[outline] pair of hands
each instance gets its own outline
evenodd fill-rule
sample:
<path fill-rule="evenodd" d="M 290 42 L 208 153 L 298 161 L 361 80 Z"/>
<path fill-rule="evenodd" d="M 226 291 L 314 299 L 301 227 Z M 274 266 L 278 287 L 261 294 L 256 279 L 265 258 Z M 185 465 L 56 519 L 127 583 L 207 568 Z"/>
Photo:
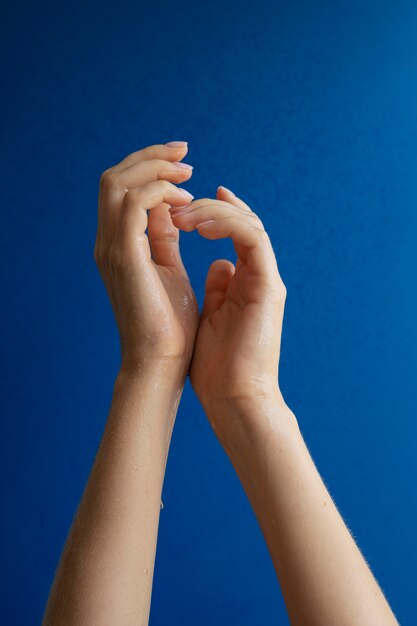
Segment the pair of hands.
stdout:
<path fill-rule="evenodd" d="M 59 624 L 148 623 L 161 494 L 170 440 L 180 396 L 187 373 L 219 440 L 231 460 L 258 519 L 279 578 L 291 624 L 358 624 L 399 625 L 331 498 L 303 440 L 296 417 L 283 401 L 278 384 L 278 367 L 285 292 L 271 244 L 260 220 L 243 201 L 221 186 L 215 197 L 192 200 L 192 196 L 177 186 L 191 177 L 191 168 L 181 163 L 188 146 L 179 144 L 154 145 L 134 153 L 102 174 L 100 185 L 99 219 L 95 256 L 109 294 L 120 331 L 122 362 L 101 444 L 58 568 L 44 619 L 45 626 Z M 206 239 L 232 238 L 237 256 L 236 266 L 225 260 L 216 260 L 209 269 L 204 303 L 200 317 L 195 297 L 179 252 L 179 232 L 196 230 Z"/>
<path fill-rule="evenodd" d="M 262 223 L 249 206 L 224 187 L 218 187 L 215 199 L 205 198 L 194 200 L 192 194 L 176 186 L 190 179 L 193 168 L 181 162 L 189 150 L 185 141 L 150 146 L 133 153 L 103 173 L 100 180 L 98 227 L 94 255 L 109 295 L 119 329 L 122 357 L 122 370 L 128 372 L 165 362 L 189 375 L 192 385 L 208 415 L 213 414 L 219 403 L 255 401 L 261 397 L 283 402 L 278 383 L 279 354 L 286 290 L 279 273 L 271 243 Z M 206 280 L 204 304 L 200 316 L 196 299 L 180 254 L 179 230 L 188 231 L 196 230 L 207 239 L 231 238 L 237 255 L 236 265 L 225 259 L 217 260 L 210 266 Z"/>

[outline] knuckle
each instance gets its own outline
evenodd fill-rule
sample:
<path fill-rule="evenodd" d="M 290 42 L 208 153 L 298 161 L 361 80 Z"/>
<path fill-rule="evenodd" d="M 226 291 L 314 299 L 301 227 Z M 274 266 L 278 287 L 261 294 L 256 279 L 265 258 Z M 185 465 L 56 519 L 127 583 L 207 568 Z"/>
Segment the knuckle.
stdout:
<path fill-rule="evenodd" d="M 153 237 L 154 241 L 160 239 L 164 241 L 173 242 L 177 242 L 179 238 L 179 231 L 173 225 L 168 222 L 164 222 L 163 224 L 158 225 L 158 237 Z"/>
<path fill-rule="evenodd" d="M 173 191 L 175 189 L 177 189 L 176 185 L 166 180 L 159 180 L 157 183 L 159 189 L 160 189 L 165 193 L 169 193 Z"/>
<path fill-rule="evenodd" d="M 281 278 L 277 286 L 277 294 L 280 301 L 283 302 L 286 300 L 287 294 L 287 290 L 286 286 L 282 280 Z"/>
<path fill-rule="evenodd" d="M 155 201 L 156 197 L 160 197 L 171 196 L 177 192 L 178 188 L 175 184 L 164 179 L 159 179 L 154 182 L 149 184 L 149 188 L 148 197 L 152 203 L 156 202 Z"/>
<path fill-rule="evenodd" d="M 166 180 L 157 180 L 148 183 L 138 189 L 130 189 L 126 192 L 124 200 L 128 205 L 145 205 L 153 206 L 156 197 L 170 193 L 177 187 Z"/>
<path fill-rule="evenodd" d="M 137 204 L 141 197 L 141 192 L 135 189 L 128 189 L 124 195 L 123 202 L 125 206 L 130 207 Z"/>
<path fill-rule="evenodd" d="M 109 169 L 104 170 L 101 175 L 100 178 L 100 187 L 103 189 L 107 189 L 116 186 L 117 180 L 117 175 L 113 170 L 112 168 L 107 168 Z"/>
<path fill-rule="evenodd" d="M 260 225 L 255 225 L 257 238 L 259 243 L 263 244 L 267 244 L 269 241 L 269 237 L 262 224 Z"/>
<path fill-rule="evenodd" d="M 156 171 L 158 176 L 162 176 L 163 172 L 166 172 L 168 168 L 173 169 L 171 168 L 178 169 L 172 163 L 166 160 L 159 158 L 155 158 L 148 162 L 151 169 Z"/>
<path fill-rule="evenodd" d="M 255 214 L 253 214 L 253 218 L 254 222 L 258 228 L 262 229 L 265 233 L 264 225 L 260 218 Z"/>

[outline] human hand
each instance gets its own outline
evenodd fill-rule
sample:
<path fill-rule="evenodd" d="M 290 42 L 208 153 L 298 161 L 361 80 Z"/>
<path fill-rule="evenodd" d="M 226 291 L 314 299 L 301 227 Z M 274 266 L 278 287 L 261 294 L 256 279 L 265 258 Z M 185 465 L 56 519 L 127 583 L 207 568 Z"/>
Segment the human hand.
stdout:
<path fill-rule="evenodd" d="M 220 404 L 236 404 L 269 399 L 284 405 L 278 383 L 278 368 L 286 290 L 279 273 L 275 256 L 271 243 L 262 223 L 249 206 L 227 189 L 219 186 L 216 199 L 204 198 L 192 201 L 184 210 L 172 206 L 171 213 L 174 224 L 182 231 L 197 230 L 206 239 L 232 238 L 237 256 L 236 267 L 229 261 L 223 259 L 217 260 L 210 266 L 207 277 L 205 298 L 197 334 L 190 374 L 191 382 L 209 418 L 217 412 Z"/>
<path fill-rule="evenodd" d="M 170 206 L 177 207 L 187 205 L 194 196 L 172 183 L 182 183 L 190 178 L 193 169 L 179 162 L 187 154 L 187 145 L 183 142 L 174 142 L 179 145 L 152 145 L 131 154 L 119 163 L 103 172 L 100 181 L 98 209 L 98 228 L 94 251 L 95 259 L 108 292 L 119 329 L 122 355 L 122 369 L 135 368 L 147 362 L 170 359 L 182 364 L 187 371 L 192 352 L 198 320 L 197 303 L 179 252 L 179 232 L 172 222 L 169 211 Z"/>

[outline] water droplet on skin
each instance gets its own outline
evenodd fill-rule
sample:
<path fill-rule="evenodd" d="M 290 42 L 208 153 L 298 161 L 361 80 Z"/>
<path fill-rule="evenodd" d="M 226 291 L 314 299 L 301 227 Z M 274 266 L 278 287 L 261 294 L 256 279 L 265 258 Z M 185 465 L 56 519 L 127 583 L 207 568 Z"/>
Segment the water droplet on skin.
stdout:
<path fill-rule="evenodd" d="M 148 568 L 147 566 L 144 570 L 144 571 L 145 576 L 148 572 Z"/>
<path fill-rule="evenodd" d="M 161 499 L 160 507 L 161 511 L 164 507 L 164 505 L 162 500 Z"/>

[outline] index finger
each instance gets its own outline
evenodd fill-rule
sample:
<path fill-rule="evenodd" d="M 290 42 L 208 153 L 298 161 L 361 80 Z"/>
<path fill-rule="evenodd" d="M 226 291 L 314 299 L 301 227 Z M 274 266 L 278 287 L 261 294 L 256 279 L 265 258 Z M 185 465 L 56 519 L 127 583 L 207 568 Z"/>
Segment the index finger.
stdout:
<path fill-rule="evenodd" d="M 170 211 L 174 224 L 181 230 L 188 231 L 197 230 L 199 234 L 208 239 L 213 239 L 229 238 L 233 241 L 236 252 L 241 261 L 247 263 L 252 272 L 260 276 L 267 277 L 271 276 L 271 270 L 277 271 L 276 259 L 271 242 L 260 219 L 253 211 L 247 211 L 228 202 L 207 198 L 192 201 L 186 208 L 180 208 L 172 207 Z"/>
<path fill-rule="evenodd" d="M 188 152 L 188 142 L 169 142 L 166 144 L 155 144 L 141 149 L 131 153 L 110 169 L 116 172 L 126 168 L 138 162 L 153 159 L 160 159 L 173 162 L 182 160 Z"/>

